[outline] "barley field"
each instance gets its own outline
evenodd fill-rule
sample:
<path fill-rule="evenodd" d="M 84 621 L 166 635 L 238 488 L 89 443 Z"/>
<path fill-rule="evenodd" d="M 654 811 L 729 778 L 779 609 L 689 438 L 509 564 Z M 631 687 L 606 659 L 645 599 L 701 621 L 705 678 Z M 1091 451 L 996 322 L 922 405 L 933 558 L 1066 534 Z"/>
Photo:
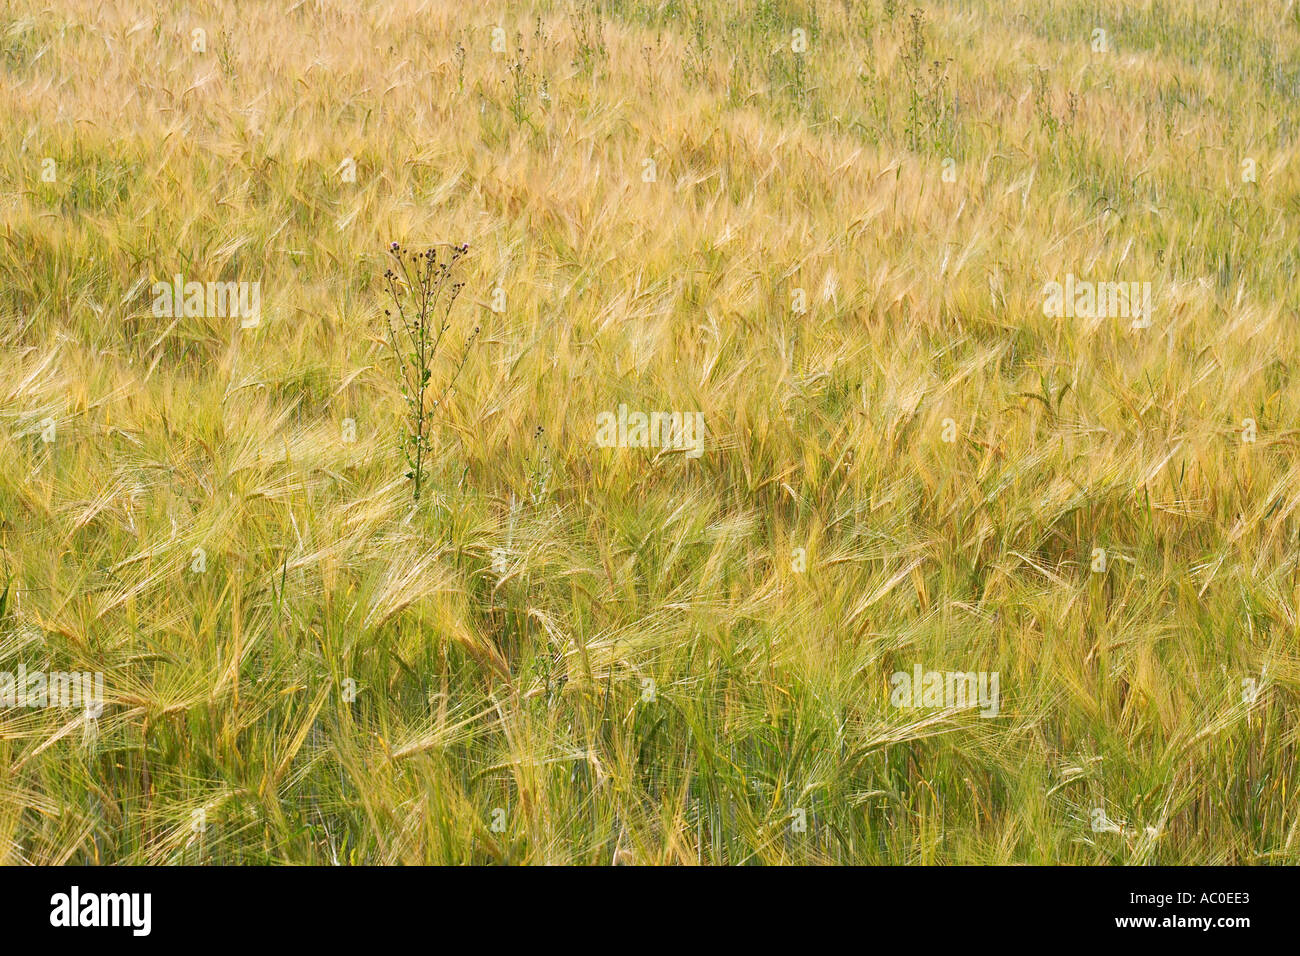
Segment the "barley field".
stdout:
<path fill-rule="evenodd" d="M 557 2 L 7 0 L 0 20 L 0 861 L 12 864 L 1300 864 L 1297 758 L 1300 676 L 1300 3 L 1118 0 L 617 0 Z M 425 264 L 434 268 L 436 347 L 415 364 L 388 309 L 419 294 Z"/>

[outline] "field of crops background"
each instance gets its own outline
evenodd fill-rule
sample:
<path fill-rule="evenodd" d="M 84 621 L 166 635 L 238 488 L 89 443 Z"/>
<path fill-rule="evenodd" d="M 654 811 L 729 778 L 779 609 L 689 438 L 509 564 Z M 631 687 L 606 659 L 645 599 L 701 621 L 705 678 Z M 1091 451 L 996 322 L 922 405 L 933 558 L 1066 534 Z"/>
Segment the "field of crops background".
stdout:
<path fill-rule="evenodd" d="M 0 861 L 11 863 L 1300 863 L 1296 711 L 1300 696 L 1300 5 L 1284 2 L 1013 0 L 550 3 L 8 0 L 0 35 L 0 670 L 103 672 L 103 709 L 0 707 Z M 403 396 L 383 326 L 391 242 L 469 245 L 436 382 L 466 364 L 439 408 L 425 493 L 416 501 L 405 473 Z M 1151 284 L 1150 321 L 1044 314 L 1044 287 L 1067 277 Z M 703 451 L 600 445 L 597 418 L 623 407 L 702 415 Z M 174 278 L 260 284 L 259 319 L 159 314 L 152 287 Z M 997 674 L 1000 706 L 896 706 L 890 676 L 915 670 Z"/>

